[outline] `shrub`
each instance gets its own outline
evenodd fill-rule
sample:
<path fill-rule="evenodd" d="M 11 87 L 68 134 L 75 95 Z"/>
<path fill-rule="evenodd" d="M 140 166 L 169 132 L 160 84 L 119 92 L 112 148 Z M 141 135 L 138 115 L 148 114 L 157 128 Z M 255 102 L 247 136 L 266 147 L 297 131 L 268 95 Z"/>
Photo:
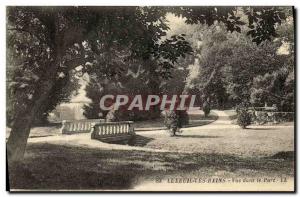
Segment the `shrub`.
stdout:
<path fill-rule="evenodd" d="M 262 125 L 268 122 L 269 120 L 268 113 L 265 111 L 258 111 L 254 112 L 253 120 L 257 123 L 257 124 Z"/>
<path fill-rule="evenodd" d="M 179 125 L 179 118 L 175 111 L 166 111 L 165 114 L 165 118 L 164 123 L 167 128 L 169 131 L 171 136 L 175 136 L 177 131 L 178 131 Z"/>
<path fill-rule="evenodd" d="M 180 132 L 180 128 L 181 128 L 189 123 L 189 117 L 187 112 L 182 110 L 175 111 L 171 110 L 173 111 L 167 111 L 165 112 L 165 116 L 164 123 L 167 128 L 170 132 L 171 136 L 175 136 L 177 132 Z"/>
<path fill-rule="evenodd" d="M 244 129 L 247 128 L 245 127 L 251 124 L 251 117 L 250 112 L 249 114 L 246 108 L 242 108 L 244 109 L 239 109 L 237 115 L 237 124 L 240 126 Z"/>
<path fill-rule="evenodd" d="M 210 105 L 206 100 L 203 104 L 203 111 L 206 118 L 210 112 L 211 108 L 210 109 Z"/>

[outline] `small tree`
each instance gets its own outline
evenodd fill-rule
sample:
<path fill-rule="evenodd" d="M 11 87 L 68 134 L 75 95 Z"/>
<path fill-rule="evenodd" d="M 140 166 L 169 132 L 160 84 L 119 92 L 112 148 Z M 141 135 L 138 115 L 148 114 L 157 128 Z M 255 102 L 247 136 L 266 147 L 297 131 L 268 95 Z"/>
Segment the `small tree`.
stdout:
<path fill-rule="evenodd" d="M 243 128 L 243 129 L 247 128 L 245 127 L 251 124 L 251 116 L 249 112 L 248 114 L 247 108 L 240 108 L 239 110 L 238 108 L 237 119 L 237 124 Z"/>
<path fill-rule="evenodd" d="M 169 131 L 171 136 L 175 136 L 177 131 L 179 127 L 179 118 L 175 111 L 166 111 L 165 114 L 165 118 L 164 123 L 165 125 Z"/>
<path fill-rule="evenodd" d="M 173 111 L 166 111 L 165 114 L 165 118 L 164 123 L 167 128 L 170 132 L 171 137 L 176 135 L 176 132 L 179 132 L 181 128 L 189 123 L 189 119 L 188 115 L 186 111 L 178 110 L 179 111 L 175 111 L 171 110 Z"/>
<path fill-rule="evenodd" d="M 211 109 L 209 102 L 205 101 L 203 104 L 203 109 L 204 115 L 206 118 L 209 114 Z"/>

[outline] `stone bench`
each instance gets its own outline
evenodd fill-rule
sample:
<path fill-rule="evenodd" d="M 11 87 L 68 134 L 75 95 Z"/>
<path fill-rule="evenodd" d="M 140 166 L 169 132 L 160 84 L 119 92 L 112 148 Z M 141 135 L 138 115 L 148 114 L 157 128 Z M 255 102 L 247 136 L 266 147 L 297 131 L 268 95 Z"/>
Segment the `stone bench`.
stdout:
<path fill-rule="evenodd" d="M 133 138 L 134 134 L 135 135 L 133 123 L 132 121 L 125 121 L 121 122 L 111 122 L 97 123 L 93 125 L 91 137 L 92 139 L 96 139 L 101 141 L 111 143 L 109 142 L 127 141 Z"/>
<path fill-rule="evenodd" d="M 83 120 L 64 120 L 62 121 L 62 125 L 61 130 L 62 134 L 72 134 L 83 133 L 87 133 L 91 132 L 92 126 L 97 123 L 105 122 L 105 120 L 103 119 L 85 119 Z"/>

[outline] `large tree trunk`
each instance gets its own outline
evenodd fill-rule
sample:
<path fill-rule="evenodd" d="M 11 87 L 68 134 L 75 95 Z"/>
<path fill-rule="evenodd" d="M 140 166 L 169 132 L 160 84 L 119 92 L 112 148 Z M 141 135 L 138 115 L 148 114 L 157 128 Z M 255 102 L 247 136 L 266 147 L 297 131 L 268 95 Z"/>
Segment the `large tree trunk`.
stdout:
<path fill-rule="evenodd" d="M 37 114 L 39 114 L 45 110 L 42 106 L 46 103 L 50 93 L 53 87 L 56 82 L 57 71 L 62 61 L 61 61 L 67 46 L 72 44 L 70 40 L 64 39 L 64 32 L 59 32 L 58 27 L 58 21 L 57 16 L 51 16 L 47 21 L 48 29 L 52 31 L 49 32 L 55 32 L 53 39 L 52 38 L 52 34 L 48 37 L 54 42 L 50 42 L 53 47 L 53 61 L 49 63 L 48 67 L 46 67 L 47 71 L 43 77 L 42 76 L 43 80 L 38 87 L 33 99 L 34 102 L 26 107 L 22 113 L 17 113 L 16 117 L 14 118 L 11 132 L 7 142 L 7 158 L 9 162 L 17 163 L 23 159 L 28 138 L 30 133 L 30 129 L 35 118 Z M 80 62 L 76 61 L 74 62 L 72 61 L 65 65 L 69 66 L 80 65 Z M 66 35 L 69 35 L 67 31 Z M 83 60 L 80 61 L 84 62 Z"/>
<path fill-rule="evenodd" d="M 40 94 L 35 95 L 34 103 L 28 105 L 24 111 L 15 114 L 17 114 L 13 122 L 11 131 L 7 143 L 7 154 L 9 162 L 17 162 L 22 160 L 24 155 L 27 142 L 30 133 L 30 129 L 35 118 L 37 114 L 40 114 L 40 111 L 45 108 L 42 107 L 47 101 L 52 88 L 55 83 L 55 79 L 51 77 L 47 81 L 43 81 L 45 82 L 39 87 L 44 91 L 40 91 Z M 54 70 L 58 67 L 53 67 Z"/>
<path fill-rule="evenodd" d="M 24 111 L 18 113 L 14 119 L 11 130 L 10 135 L 7 142 L 7 154 L 9 162 L 17 162 L 22 160 L 24 155 L 27 142 L 32 124 L 37 114 L 40 114 L 40 111 L 44 109 L 42 106 L 44 105 L 48 98 L 52 88 L 55 83 L 55 79 L 50 78 L 46 81 L 39 87 L 44 91 L 40 91 L 40 94 L 35 95 L 34 103 L 28 105 Z M 52 69 L 56 69 L 55 67 Z"/>
<path fill-rule="evenodd" d="M 7 141 L 7 152 L 8 162 L 10 163 L 14 163 L 19 161 L 22 160 L 24 155 L 26 146 L 27 144 L 27 140 L 29 136 L 31 125 L 33 118 L 30 113 L 26 115 L 24 114 L 19 114 L 14 121 L 10 134 L 10 135 Z"/>
<path fill-rule="evenodd" d="M 27 142 L 32 124 L 37 114 L 40 114 L 40 111 L 44 109 L 42 106 L 46 103 L 48 98 L 51 90 L 55 83 L 55 77 L 51 77 L 56 73 L 58 62 L 55 62 L 52 71 L 48 73 L 50 77 L 42 83 L 39 88 L 43 91 L 38 91 L 38 94 L 35 95 L 33 100 L 34 102 L 29 105 L 22 111 L 17 112 L 15 117 L 13 121 L 12 128 L 7 143 L 7 156 L 9 162 L 17 163 L 23 159 Z"/>

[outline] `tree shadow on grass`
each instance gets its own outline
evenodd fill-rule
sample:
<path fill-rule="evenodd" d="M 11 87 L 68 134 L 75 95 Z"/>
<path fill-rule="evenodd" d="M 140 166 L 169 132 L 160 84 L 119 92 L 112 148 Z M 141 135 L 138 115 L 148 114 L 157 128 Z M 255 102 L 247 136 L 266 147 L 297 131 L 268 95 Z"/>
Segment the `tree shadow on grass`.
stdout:
<path fill-rule="evenodd" d="M 128 145 L 133 146 L 138 146 L 142 147 L 146 145 L 153 140 L 155 139 L 153 138 L 147 137 L 139 135 L 135 135 L 128 143 Z"/>
<path fill-rule="evenodd" d="M 269 157 L 265 157 L 267 158 L 272 159 L 279 159 L 290 160 L 294 160 L 294 156 L 295 152 L 293 151 L 283 151 L 279 152 Z"/>
<path fill-rule="evenodd" d="M 51 190 L 55 189 L 66 190 L 82 189 L 89 190 L 112 189 L 131 189 L 146 177 L 153 177 L 161 175 L 182 173 L 183 174 L 189 173 L 203 169 L 208 169 L 215 171 L 223 170 L 232 172 L 250 169 L 258 173 L 263 172 L 267 173 L 271 175 L 275 173 L 283 175 L 289 175 L 293 174 L 293 168 L 292 161 L 288 160 L 278 160 L 277 157 L 273 158 L 259 158 L 255 157 L 247 158 L 230 155 L 216 154 L 158 152 L 154 152 L 139 150 L 107 150 L 96 148 L 91 148 L 42 143 L 36 144 L 29 144 L 27 148 L 25 157 L 21 165 L 15 166 L 9 166 L 10 187 L 14 189 L 38 189 Z M 242 173 L 238 175 L 244 176 Z"/>
<path fill-rule="evenodd" d="M 137 146 L 142 147 L 144 146 L 153 140 L 155 139 L 153 138 L 147 137 L 139 135 L 135 135 L 133 136 L 129 139 L 126 140 L 122 140 L 110 142 L 112 144 L 118 144 L 122 145 Z"/>
<path fill-rule="evenodd" d="M 275 128 L 265 128 L 261 127 L 257 128 L 249 127 L 251 128 L 246 128 L 246 130 L 278 130 Z"/>

